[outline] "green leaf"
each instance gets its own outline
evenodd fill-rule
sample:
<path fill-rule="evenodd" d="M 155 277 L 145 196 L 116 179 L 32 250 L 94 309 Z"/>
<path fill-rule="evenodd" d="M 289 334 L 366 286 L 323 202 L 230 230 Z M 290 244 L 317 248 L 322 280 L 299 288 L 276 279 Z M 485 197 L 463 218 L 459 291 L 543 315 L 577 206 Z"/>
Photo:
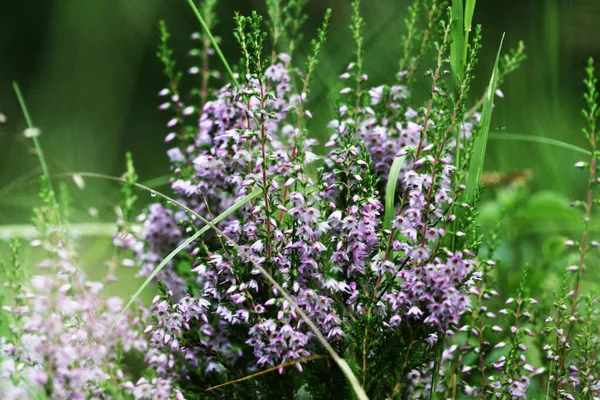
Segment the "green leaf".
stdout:
<path fill-rule="evenodd" d="M 464 28 L 466 33 L 467 33 L 471 31 L 473 15 L 474 15 L 474 11 L 476 3 L 476 0 L 466 0 L 465 12 L 464 23 Z"/>
<path fill-rule="evenodd" d="M 300 387 L 297 391 L 294 396 L 296 400 L 313 400 L 313 397 L 309 390 L 309 388 L 308 384 L 304 384 L 304 385 Z"/>
<path fill-rule="evenodd" d="M 471 31 L 472 26 L 472 22 L 476 1 L 477 0 L 466 0 L 465 12 L 464 17 L 464 42 L 465 44 L 463 50 L 463 65 L 466 65 L 467 57 L 468 46 L 467 46 L 469 39 L 469 34 Z"/>
<path fill-rule="evenodd" d="M 469 167 L 469 171 L 467 180 L 466 195 L 466 200 L 469 204 L 473 201 L 481 180 L 490 125 L 493 101 L 496 89 L 499 58 L 505 34 L 503 34 L 488 87 L 486 92 L 482 110 L 481 119 L 479 126 L 479 131 L 475 140 L 473 153 Z"/>
<path fill-rule="evenodd" d="M 405 149 L 405 154 L 401 156 L 397 156 L 393 162 L 389 173 L 386 187 L 385 204 L 384 225 L 384 229 L 391 229 L 392 219 L 394 218 L 395 212 L 394 204 L 395 200 L 396 188 L 400 171 L 405 160 L 408 154 Z"/>
<path fill-rule="evenodd" d="M 459 87 L 464 77 L 464 69 L 465 65 L 463 61 L 463 56 L 467 43 L 465 43 L 465 36 L 463 30 L 463 0 L 453 0 L 451 9 L 453 24 L 451 35 L 452 41 L 450 47 L 450 55 L 451 67 L 455 86 Z"/>

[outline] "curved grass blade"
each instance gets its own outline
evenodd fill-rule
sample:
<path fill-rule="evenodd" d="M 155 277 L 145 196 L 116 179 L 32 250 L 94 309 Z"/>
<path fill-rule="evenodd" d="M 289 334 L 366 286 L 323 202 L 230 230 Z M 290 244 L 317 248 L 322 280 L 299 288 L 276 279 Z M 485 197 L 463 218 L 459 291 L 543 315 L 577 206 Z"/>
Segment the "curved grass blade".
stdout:
<path fill-rule="evenodd" d="M 392 221 L 395 214 L 394 203 L 395 198 L 396 190 L 399 174 L 408 154 L 405 151 L 405 154 L 401 156 L 397 156 L 394 160 L 390 169 L 387 182 L 386 189 L 385 202 L 384 225 L 384 229 L 391 229 Z"/>
<path fill-rule="evenodd" d="M 119 314 L 109 330 L 110 334 L 120 319 L 139 296 L 142 292 L 151 282 L 154 278 L 164 267 L 172 259 L 180 252 L 210 229 L 212 225 L 209 225 L 205 222 L 206 225 L 199 230 L 193 235 L 187 239 L 180 245 L 165 257 L 137 290 L 126 305 Z M 218 223 L 231 214 L 260 194 L 262 190 L 256 190 L 251 193 L 240 200 L 223 212 L 212 221 L 212 224 Z M 171 202 L 174 200 L 167 200 Z"/>
<path fill-rule="evenodd" d="M 493 140 L 498 140 L 521 141 L 526 142 L 546 144 L 581 153 L 591 157 L 592 153 L 591 152 L 583 148 L 567 143 L 557 140 L 539 136 L 530 135 L 514 133 L 496 132 L 490 132 L 488 139 Z"/>
<path fill-rule="evenodd" d="M 497 82 L 498 64 L 505 34 L 503 34 L 488 87 L 485 96 L 481 117 L 479 132 L 475 140 L 473 152 L 470 163 L 467 181 L 466 194 L 466 201 L 471 204 L 478 190 L 482 175 L 486 149 L 491 119 L 493 101 Z"/>
<path fill-rule="evenodd" d="M 170 175 L 162 175 L 164 176 L 160 176 L 153 178 L 151 178 L 143 182 L 144 185 L 153 188 L 157 188 L 165 185 L 169 183 L 170 177 L 171 179 Z"/>
<path fill-rule="evenodd" d="M 354 392 L 359 400 L 370 400 L 365 392 L 349 365 L 344 359 L 340 357 L 318 328 L 296 302 L 277 282 L 266 270 L 246 253 L 234 240 L 227 236 L 212 222 L 207 220 L 189 208 L 166 195 L 138 183 L 134 183 L 135 186 L 143 190 L 153 193 L 178 206 L 195 216 L 201 221 L 211 228 L 229 242 L 236 251 L 251 263 L 277 290 L 282 295 L 315 335 L 317 339 L 326 350 L 348 380 Z M 125 183 L 125 179 L 97 173 L 78 172 L 65 175 L 71 176 L 75 174 L 88 177 L 104 179 Z"/>

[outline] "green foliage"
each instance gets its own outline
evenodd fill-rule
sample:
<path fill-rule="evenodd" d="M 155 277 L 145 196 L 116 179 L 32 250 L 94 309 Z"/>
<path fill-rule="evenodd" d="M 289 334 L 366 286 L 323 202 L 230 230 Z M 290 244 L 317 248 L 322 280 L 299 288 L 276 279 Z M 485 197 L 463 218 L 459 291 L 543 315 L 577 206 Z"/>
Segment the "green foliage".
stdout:
<path fill-rule="evenodd" d="M 250 17 L 246 17 L 239 14 L 235 15 L 236 28 L 234 35 L 242 50 L 242 62 L 245 67 L 245 75 L 254 76 L 262 82 L 263 78 L 263 46 L 267 33 L 262 30 L 263 18 L 254 11 Z"/>
<path fill-rule="evenodd" d="M 159 21 L 160 39 L 159 49 L 157 53 L 157 56 L 163 65 L 164 73 L 168 80 L 171 87 L 175 94 L 177 93 L 177 89 L 182 77 L 182 73 L 176 70 L 176 62 L 173 56 L 173 50 L 169 47 L 168 43 L 170 36 L 165 20 Z"/>
<path fill-rule="evenodd" d="M 399 65 L 399 72 L 407 71 L 409 64 L 413 64 L 415 59 L 413 56 L 415 46 L 417 46 L 421 39 L 418 33 L 418 24 L 421 8 L 421 4 L 422 0 L 416 0 L 408 7 L 408 16 L 403 20 L 406 27 L 406 31 L 402 37 L 401 42 L 403 45 Z"/>
<path fill-rule="evenodd" d="M 4 260 L 0 260 L 0 278 L 4 283 L 5 290 L 0 293 L 0 304 L 2 307 L 0 310 L 0 337 L 13 337 L 13 339 L 18 340 L 17 334 L 14 329 L 11 329 L 15 322 L 15 316 L 9 312 L 20 305 L 17 297 L 22 291 L 22 287 L 26 280 L 26 273 L 24 267 L 21 263 L 21 244 L 19 240 L 15 238 L 10 241 L 9 246 L 10 260 L 7 264 Z"/>
<path fill-rule="evenodd" d="M 506 76 L 517 70 L 527 57 L 525 53 L 525 46 L 523 42 L 519 40 L 517 49 L 510 49 L 508 53 L 502 56 L 498 64 L 498 77 L 497 86 L 502 85 Z"/>
<path fill-rule="evenodd" d="M 598 104 L 598 97 L 599 95 L 596 86 L 598 81 L 595 75 L 594 61 L 590 57 L 586 71 L 587 76 L 584 81 L 587 91 L 584 95 L 584 98 L 586 102 L 587 110 L 582 110 L 582 115 L 584 116 L 587 126 L 582 130 L 592 147 L 592 151 L 595 152 L 595 136 L 597 132 L 597 121 L 600 114 L 600 108 Z"/>
<path fill-rule="evenodd" d="M 362 82 L 366 79 L 363 75 L 363 44 L 364 40 L 363 36 L 363 32 L 365 24 L 360 12 L 360 8 L 361 0 L 353 0 L 352 5 L 353 13 L 351 21 L 350 29 L 352 33 L 352 37 L 356 47 L 355 52 L 355 64 L 350 64 L 349 68 L 351 71 L 351 75 L 354 77 L 355 83 L 354 95 L 355 99 L 355 108 L 354 112 L 358 113 L 359 106 L 361 105 L 361 101 L 362 91 L 361 93 Z"/>
<path fill-rule="evenodd" d="M 45 177 L 44 175 L 40 179 L 40 188 L 39 196 L 43 204 L 38 207 L 34 208 L 34 213 L 33 224 L 40 233 L 40 236 L 46 240 L 50 240 L 53 235 L 56 228 L 60 226 L 60 212 L 53 189 Z"/>
<path fill-rule="evenodd" d="M 364 28 L 365 24 L 364 20 L 361 15 L 360 10 L 361 0 L 353 0 L 352 5 L 353 13 L 350 28 L 352 33 L 352 37 L 356 47 L 355 53 L 356 55 L 356 62 L 358 70 L 357 75 L 358 82 L 363 81 L 360 78 L 362 67 L 362 60 L 364 37 Z"/>
<path fill-rule="evenodd" d="M 303 37 L 301 29 L 306 22 L 308 17 L 304 10 L 308 0 L 266 0 L 267 10 L 270 18 L 269 29 L 269 34 L 271 35 L 273 46 L 273 53 L 272 57 L 274 60 L 276 51 L 293 54 L 298 44 L 302 41 Z"/>
<path fill-rule="evenodd" d="M 327 36 L 327 30 L 329 25 L 331 14 L 331 9 L 327 9 L 325 13 L 321 27 L 317 31 L 317 38 L 311 40 L 311 44 L 312 54 L 307 60 L 305 64 L 306 73 L 305 76 L 302 93 L 310 94 L 310 84 L 314 75 L 316 67 L 318 63 L 318 57 L 320 52 L 325 44 Z"/>
<path fill-rule="evenodd" d="M 121 204 L 120 208 L 121 214 L 120 218 L 118 222 L 120 233 L 124 233 L 127 224 L 132 218 L 136 201 L 137 203 L 138 197 L 134 192 L 135 185 L 138 181 L 138 177 L 135 170 L 131 152 L 126 152 L 126 171 L 124 175 L 125 182 L 121 188 Z"/>

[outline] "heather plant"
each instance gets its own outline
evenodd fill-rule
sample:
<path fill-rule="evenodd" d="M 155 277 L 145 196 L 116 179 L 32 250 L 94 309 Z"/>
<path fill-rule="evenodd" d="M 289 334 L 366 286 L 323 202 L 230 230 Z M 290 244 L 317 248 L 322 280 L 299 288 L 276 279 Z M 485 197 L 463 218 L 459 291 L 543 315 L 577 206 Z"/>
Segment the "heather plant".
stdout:
<path fill-rule="evenodd" d="M 89 280 L 78 263 L 76 239 L 69 230 L 69 196 L 65 186 L 61 185 L 58 196 L 50 182 L 48 169 L 37 137 L 40 133 L 38 129 L 36 135 L 32 136 L 43 171 L 40 195 L 42 205 L 35 210 L 33 223 L 39 233 L 39 238 L 30 242 L 30 246 L 41 249 L 46 257 L 35 266 L 37 274 L 27 277 L 19 258 L 20 242 L 16 239 L 11 242 L 11 265 L 1 264 L 5 289 L 2 310 L 2 325 L 9 333 L 0 340 L 0 394 L 4 399 L 50 398 L 54 399 L 73 398 L 112 398 L 161 399 L 180 398 L 181 394 L 174 383 L 160 370 L 169 362 L 162 353 L 152 347 L 143 332 L 149 315 L 145 308 L 131 310 L 115 324 L 116 320 L 123 308 L 123 300 L 118 297 L 102 297 L 103 288 L 114 279 L 111 268 L 104 282 Z M 123 190 L 122 218 L 118 224 L 121 235 L 127 231 L 125 222 L 136 199 L 130 189 L 137 178 L 129 155 L 127 177 Z M 14 85 L 30 129 L 34 129 L 19 88 Z M 144 367 L 136 366 L 134 360 L 143 360 Z"/>
<path fill-rule="evenodd" d="M 270 58 L 267 54 L 262 17 L 255 13 L 248 17 L 237 15 L 235 35 L 243 56 L 235 72 L 226 64 L 230 78 L 200 110 L 181 102 L 180 74 L 176 73 L 167 44 L 168 33 L 163 23 L 160 55 L 170 85 L 158 93 L 168 99 L 160 109 L 188 110 L 198 121 L 197 127 L 186 125 L 178 112 L 166 125 L 179 131 L 167 134 L 166 141 L 177 145 L 168 151 L 173 167 L 171 186 L 184 210 L 170 202 L 152 204 L 139 219 L 143 224 L 137 251 L 142 275 L 158 277 L 163 294 L 154 301 L 155 323 L 147 329 L 153 343 L 178 360 L 174 373 L 181 382 L 201 382 L 228 397 L 253 392 L 262 397 L 284 392 L 293 397 L 302 387 L 318 398 L 338 397 L 327 388 L 345 386 L 343 374 L 333 368 L 323 380 L 323 372 L 332 368 L 313 357 L 325 358 L 313 330 L 297 312 L 300 307 L 348 365 L 362 387 L 354 393 L 378 398 L 415 396 L 436 386 L 444 351 L 446 339 L 471 305 L 470 295 L 481 276 L 475 265 L 479 242 L 475 229 L 477 174 L 472 172 L 473 139 L 488 128 L 492 100 L 489 95 L 469 110 L 466 105 L 479 49 L 480 27 L 469 41 L 466 37 L 462 74 L 450 74 L 450 44 L 457 23 L 440 2 L 415 3 L 411 8 L 401 67 L 392 85 L 369 87 L 363 64 L 363 24 L 358 0 L 354 2 L 351 29 L 357 56 L 340 77 L 344 84 L 335 107 L 338 116 L 328 124 L 332 133 L 325 147 L 331 150 L 322 158 L 310 151 L 316 141 L 308 135 L 310 83 L 326 33 L 329 11 L 312 45 L 313 51 L 302 70 L 293 65 L 293 44 L 276 39 L 297 28 L 299 4 L 268 2 L 272 43 Z M 255 190 L 260 194 L 216 225 L 224 235 L 206 236 L 156 268 L 166 253 L 203 224 L 195 215 L 218 216 Z M 411 88 L 422 59 L 432 54 L 434 62 L 424 74 L 431 82 L 431 94 L 423 107 L 412 103 Z M 522 58 L 522 46 L 495 68 L 489 90 L 493 96 L 499 77 L 511 71 Z M 256 374 L 260 369 L 277 368 L 280 374 L 265 374 L 259 379 L 239 381 L 235 386 L 225 385 L 239 371 Z M 430 387 L 420 389 L 407 377 L 411 370 L 430 368 Z M 423 9 L 426 30 L 417 26 Z M 477 109 L 483 105 L 484 123 Z M 191 315 L 188 305 L 197 304 Z M 463 148 L 462 158 L 454 156 Z"/>
<path fill-rule="evenodd" d="M 91 282 L 78 266 L 76 241 L 69 227 L 69 198 L 65 188 L 55 193 L 35 129 L 20 98 L 43 171 L 40 207 L 34 221 L 41 237 L 30 244 L 42 248 L 49 256 L 37 266 L 45 271 L 28 279 L 19 261 L 19 241 L 11 242 L 11 266 L 2 266 L 6 288 L 2 319 L 10 332 L 0 343 L 0 393 L 7 398 L 152 398 L 325 399 L 600 398 L 598 307 L 594 294 L 584 291 L 584 275 L 597 244 L 589 230 L 596 182 L 597 84 L 591 59 L 586 70 L 585 136 L 590 144 L 590 161 L 578 162 L 574 167 L 589 171 L 587 198 L 571 204 L 583 209 L 583 237 L 565 241 L 564 272 L 554 291 L 534 292 L 529 284 L 535 265 L 524 265 L 518 285 L 502 294 L 501 220 L 493 231 L 482 237 L 478 222 L 483 166 L 494 100 L 503 96 L 500 86 L 525 58 L 523 43 L 503 54 L 501 42 L 484 95 L 471 92 L 481 46 L 482 27 L 472 25 L 475 1 L 415 0 L 409 8 L 398 71 L 387 84 L 369 85 L 360 0 L 353 0 L 350 33 L 355 46 L 354 59 L 337 78 L 339 88 L 323 151 L 318 150 L 311 110 L 313 79 L 325 46 L 331 13 L 328 9 L 306 55 L 300 54 L 306 0 L 266 0 L 268 19 L 255 12 L 248 16 L 236 14 L 233 36 L 242 57 L 231 67 L 211 32 L 217 22 L 214 0 L 204 0 L 199 7 L 188 1 L 203 30 L 192 34 L 191 65 L 182 72 L 171 49 L 168 25 L 159 23 L 160 42 L 157 55 L 164 68 L 167 86 L 159 91 L 160 110 L 169 113 L 165 140 L 170 167 L 169 195 L 140 184 L 129 153 L 122 178 L 90 173 L 73 174 L 76 182 L 88 177 L 119 181 L 122 185 L 113 253 L 104 282 Z M 129 301 L 102 295 L 104 287 L 117 279 L 120 267 L 136 267 L 145 281 Z M 148 306 L 139 302 L 139 294 L 152 283 L 158 293 Z M 151 203 L 138 214 L 136 189 L 149 191 Z M 425 81 L 429 87 L 423 101 L 416 88 Z M 507 203 L 501 214 L 510 215 L 516 205 Z"/>

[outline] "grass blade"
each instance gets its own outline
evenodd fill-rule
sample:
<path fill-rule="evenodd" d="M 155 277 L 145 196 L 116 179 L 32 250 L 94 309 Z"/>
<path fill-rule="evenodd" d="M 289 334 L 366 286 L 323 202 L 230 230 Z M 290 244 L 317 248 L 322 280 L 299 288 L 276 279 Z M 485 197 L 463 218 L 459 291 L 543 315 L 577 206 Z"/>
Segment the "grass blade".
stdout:
<path fill-rule="evenodd" d="M 398 156 L 394 159 L 389 173 L 386 187 L 385 202 L 384 229 L 391 229 L 392 221 L 395 214 L 394 203 L 395 198 L 396 190 L 399 174 L 408 154 L 404 149 L 404 155 Z"/>
<path fill-rule="evenodd" d="M 497 81 L 498 64 L 505 34 L 503 34 L 488 87 L 486 91 L 479 127 L 479 131 L 475 140 L 473 153 L 470 161 L 466 191 L 466 200 L 468 203 L 472 202 L 479 187 L 483 170 L 486 149 L 491 119 L 492 108 Z"/>
<path fill-rule="evenodd" d="M 151 178 L 143 182 L 144 185 L 149 187 L 154 188 L 160 187 L 168 184 L 171 177 L 170 175 L 162 175 L 164 176 L 154 177 L 156 178 Z"/>
<path fill-rule="evenodd" d="M 476 4 L 476 0 L 466 0 L 465 10 L 464 15 L 464 42 L 465 44 L 463 50 L 463 65 L 466 65 L 468 48 L 467 44 L 469 41 L 469 34 L 471 30 L 472 26 L 472 21 L 474 13 L 475 6 Z"/>
<path fill-rule="evenodd" d="M 463 0 L 453 0 L 451 11 L 454 24 L 452 28 L 451 37 L 452 41 L 450 47 L 450 57 L 452 73 L 455 87 L 459 87 L 463 80 L 465 63 L 463 61 L 463 56 L 465 53 L 465 47 L 467 46 L 463 29 L 463 23 L 464 25 L 463 16 L 464 12 L 463 7 Z"/>
<path fill-rule="evenodd" d="M 589 156 L 593 155 L 589 150 L 558 140 L 547 138 L 542 136 L 538 136 L 514 133 L 496 132 L 490 132 L 488 140 L 497 140 L 520 141 L 534 143 L 539 143 L 559 147 L 567 150 L 571 150 Z"/>
<path fill-rule="evenodd" d="M 180 252 L 210 229 L 211 225 L 206 224 L 206 221 L 204 226 L 175 249 L 164 258 L 138 289 L 120 313 L 111 327 L 109 333 L 112 331 L 120 319 L 139 296 L 142 292 L 151 282 L 154 278 L 164 267 L 171 260 Z M 223 212 L 212 221 L 212 224 L 216 224 L 259 195 L 263 191 L 259 190 L 256 190 L 251 193 L 240 200 Z M 162 197 L 167 197 L 163 195 Z"/>

